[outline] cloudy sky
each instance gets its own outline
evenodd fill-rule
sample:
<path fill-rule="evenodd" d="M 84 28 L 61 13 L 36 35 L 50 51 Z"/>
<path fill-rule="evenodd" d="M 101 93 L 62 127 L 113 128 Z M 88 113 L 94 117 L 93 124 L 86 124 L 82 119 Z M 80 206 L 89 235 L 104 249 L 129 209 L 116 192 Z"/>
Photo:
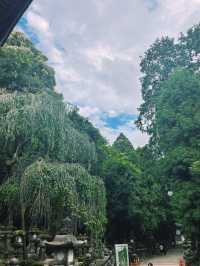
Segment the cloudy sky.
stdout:
<path fill-rule="evenodd" d="M 57 90 L 63 93 L 66 101 L 76 104 L 80 108 L 80 112 L 83 116 L 88 117 L 107 139 L 112 142 L 120 132 L 126 134 L 135 146 L 144 145 L 148 139 L 146 135 L 142 134 L 135 128 L 134 121 L 138 114 L 137 109 L 141 103 L 140 86 L 139 80 L 140 74 L 139 64 L 140 58 L 156 38 L 165 35 L 177 38 L 181 31 L 185 32 L 189 27 L 200 21 L 200 0 L 34 0 L 30 8 L 21 20 L 19 25 L 48 57 L 50 63 L 56 70 Z"/>

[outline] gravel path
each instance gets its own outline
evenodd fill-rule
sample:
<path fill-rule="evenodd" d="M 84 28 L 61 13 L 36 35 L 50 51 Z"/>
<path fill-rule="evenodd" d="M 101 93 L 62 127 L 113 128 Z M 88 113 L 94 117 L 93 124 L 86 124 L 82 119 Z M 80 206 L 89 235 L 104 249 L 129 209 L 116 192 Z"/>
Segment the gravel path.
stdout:
<path fill-rule="evenodd" d="M 170 250 L 172 251 L 168 251 L 168 253 L 164 256 L 157 256 L 150 258 L 144 260 L 141 264 L 141 266 L 148 266 L 149 261 L 150 262 L 154 265 L 152 266 L 179 266 L 179 261 L 181 257 L 182 259 L 182 251 L 180 250 Z"/>

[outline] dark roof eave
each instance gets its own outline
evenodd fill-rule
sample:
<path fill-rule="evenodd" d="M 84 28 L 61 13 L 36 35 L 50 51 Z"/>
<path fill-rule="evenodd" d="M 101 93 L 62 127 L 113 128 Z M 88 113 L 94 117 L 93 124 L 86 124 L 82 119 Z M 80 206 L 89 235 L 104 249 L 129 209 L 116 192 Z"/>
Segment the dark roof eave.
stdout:
<path fill-rule="evenodd" d="M 3 46 L 7 39 L 19 20 L 29 6 L 33 0 L 14 0 L 16 1 L 10 0 L 1 0 L 0 3 L 0 46 Z"/>

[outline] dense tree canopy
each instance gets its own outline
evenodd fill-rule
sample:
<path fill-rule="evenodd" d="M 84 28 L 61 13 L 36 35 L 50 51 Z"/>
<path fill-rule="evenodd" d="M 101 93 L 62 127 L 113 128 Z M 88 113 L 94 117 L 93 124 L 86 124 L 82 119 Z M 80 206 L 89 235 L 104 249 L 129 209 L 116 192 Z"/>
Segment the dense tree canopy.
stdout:
<path fill-rule="evenodd" d="M 29 164 L 31 159 L 37 158 L 40 156 L 64 162 L 78 162 L 89 168 L 92 162 L 96 160 L 95 147 L 86 134 L 82 134 L 73 127 L 72 122 L 68 116 L 68 111 L 62 101 L 62 97 L 54 93 L 39 92 L 34 94 L 30 92 L 26 93 L 18 92 L 7 92 L 3 91 L 0 97 L 0 108 L 1 114 L 0 121 L 1 127 L 0 131 L 1 163 L 8 169 L 6 174 L 10 175 L 9 170 L 14 167 L 17 171 Z"/>
<path fill-rule="evenodd" d="M 174 39 L 167 37 L 162 37 L 161 39 L 157 39 L 153 45 L 146 51 L 144 56 L 141 61 L 140 67 L 143 75 L 141 79 L 142 88 L 143 104 L 139 107 L 140 114 L 137 123 L 141 129 L 146 131 L 150 134 L 154 133 L 155 103 L 155 95 L 158 90 L 159 92 L 161 81 L 167 80 L 171 73 L 177 68 L 186 68 L 190 69 L 194 71 L 199 71 L 199 60 L 200 24 L 192 27 L 188 31 L 185 35 L 182 34 L 176 43 Z"/>
<path fill-rule="evenodd" d="M 192 266 L 198 260 L 200 253 L 200 213 L 199 209 L 200 199 L 199 181 L 200 177 L 200 79 L 199 75 L 200 41 L 200 24 L 191 28 L 185 35 L 181 34 L 178 42 L 166 36 L 156 41 L 147 51 L 141 61 L 141 78 L 143 102 L 139 109 L 138 127 L 150 134 L 150 142 L 145 147 L 134 149 L 132 144 L 124 134 L 120 134 L 113 144 L 109 145 L 92 123 L 80 115 L 77 108 L 63 101 L 63 97 L 54 90 L 55 82 L 54 71 L 48 66 L 46 57 L 21 33 L 14 33 L 0 52 L 0 190 L 0 206 L 1 216 L 0 223 L 12 223 L 16 226 L 25 229 L 35 225 L 57 231 L 64 217 L 70 217 L 74 222 L 77 231 L 79 226 L 89 234 L 95 246 L 100 246 L 106 229 L 105 239 L 111 243 L 128 242 L 132 237 L 152 250 L 156 242 L 172 242 L 175 237 L 176 223 L 182 224 L 185 236 L 192 240 L 192 247 L 195 255 Z M 170 199 L 168 191 L 173 191 Z"/>
<path fill-rule="evenodd" d="M 132 151 L 133 150 L 133 146 L 126 136 L 122 133 L 120 133 L 120 134 L 115 141 L 114 140 L 113 146 L 118 152 L 123 153 L 127 153 Z"/>
<path fill-rule="evenodd" d="M 156 110 L 155 117 L 156 125 L 155 125 L 158 138 L 159 146 L 163 152 L 167 152 L 173 149 L 178 146 L 186 146 L 192 148 L 198 147 L 200 144 L 200 102 L 197 100 L 200 99 L 200 79 L 199 74 L 194 74 L 190 71 L 186 70 L 178 70 L 172 74 L 169 79 L 162 84 L 156 96 Z"/>
<path fill-rule="evenodd" d="M 108 200 L 107 209 L 108 220 L 107 235 L 108 240 L 112 242 L 122 241 L 128 241 L 132 238 L 136 240 L 137 243 L 142 243 L 152 250 L 153 248 L 152 238 L 154 241 L 161 241 L 171 237 L 170 233 L 166 229 L 166 225 L 170 227 L 172 222 L 172 220 L 168 209 L 169 205 L 166 201 L 167 196 L 160 181 L 160 176 L 154 176 L 152 170 L 154 169 L 156 174 L 159 174 L 155 169 L 155 163 L 153 163 L 153 159 L 147 155 L 144 149 L 134 150 L 131 144 L 125 136 L 120 135 L 114 143 L 112 147 L 107 147 L 107 156 L 102 165 L 102 176 L 104 177 Z M 120 145 L 116 147 L 116 143 L 120 140 Z M 147 167 L 148 161 L 151 168 Z M 165 232 L 161 231 L 165 228 Z"/>
<path fill-rule="evenodd" d="M 24 219 L 28 225 L 30 222 L 32 226 L 38 226 L 44 228 L 49 228 L 53 230 L 59 229 L 59 227 L 66 215 L 83 223 L 86 227 L 88 231 L 93 236 L 102 237 L 104 232 L 105 218 L 105 194 L 103 181 L 98 178 L 91 176 L 84 168 L 77 164 L 67 164 L 49 161 L 40 158 L 28 166 L 20 179 L 19 176 L 13 176 L 2 185 L 1 190 L 1 202 L 4 208 L 9 206 L 11 200 L 6 197 L 6 195 L 12 188 L 12 195 L 13 205 L 9 214 L 16 219 L 16 216 L 20 214 L 20 208 L 22 208 Z"/>
<path fill-rule="evenodd" d="M 199 229 L 200 225 L 199 220 L 200 215 L 199 204 L 200 199 L 199 182 L 199 163 L 200 155 L 199 151 L 200 139 L 200 82 L 199 69 L 200 25 L 197 25 L 188 30 L 186 35 L 182 34 L 177 42 L 167 37 L 157 41 L 149 48 L 141 62 L 141 70 L 143 74 L 142 83 L 143 103 L 140 108 L 140 114 L 137 123 L 141 129 L 147 131 L 150 136 L 150 141 L 149 152 L 152 154 L 154 169 L 150 168 L 149 173 L 155 178 L 160 175 L 159 182 L 163 188 L 163 192 L 169 190 L 173 190 L 173 195 L 171 199 L 171 206 L 167 207 L 172 210 L 168 215 L 173 215 L 173 221 L 183 225 L 183 230 L 186 237 L 192 240 L 193 260 L 187 261 L 192 265 L 199 265 L 198 259 L 200 252 L 200 238 Z M 148 160 L 146 157 L 144 166 Z M 144 172 L 148 172 L 143 167 Z M 157 169 L 157 174 L 154 170 Z"/>
<path fill-rule="evenodd" d="M 21 226 L 24 230 L 35 225 L 41 228 L 46 228 L 56 232 L 61 225 L 63 218 L 70 217 L 74 222 L 74 226 L 81 225 L 91 237 L 94 245 L 98 247 L 103 238 L 106 221 L 105 209 L 106 205 L 106 200 L 104 184 L 101 178 L 90 175 L 92 167 L 96 165 L 97 158 L 95 133 L 103 142 L 103 139 L 95 128 L 88 122 L 86 130 L 82 130 L 82 124 L 78 127 L 76 121 L 72 119 L 74 110 L 70 105 L 64 102 L 62 96 L 54 91 L 55 80 L 54 72 L 47 64 L 47 58 L 21 33 L 14 33 L 0 52 L 0 149 L 1 162 L 0 179 L 1 184 L 0 191 L 0 199 L 1 223 L 12 223 L 16 226 Z"/>
<path fill-rule="evenodd" d="M 14 32 L 8 40 L 7 44 L 0 50 L 0 87 L 12 90 L 29 91 L 36 91 L 40 89 L 45 90 L 53 90 L 55 83 L 54 70 L 47 65 L 47 59 L 41 52 L 36 49 L 33 45 L 23 34 L 19 32 Z"/>

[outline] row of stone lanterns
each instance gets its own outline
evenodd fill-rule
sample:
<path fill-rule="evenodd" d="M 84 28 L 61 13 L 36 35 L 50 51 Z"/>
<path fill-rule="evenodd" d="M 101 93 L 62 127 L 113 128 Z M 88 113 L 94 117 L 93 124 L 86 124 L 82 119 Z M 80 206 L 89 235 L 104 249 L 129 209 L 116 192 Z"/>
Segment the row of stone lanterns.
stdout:
<path fill-rule="evenodd" d="M 81 248 L 87 244 L 87 240 L 81 241 L 82 240 L 77 240 L 75 236 L 71 235 L 56 235 L 52 241 L 42 240 L 39 235 L 35 233 L 29 235 L 29 244 L 27 247 L 27 252 L 26 256 L 28 260 L 30 259 L 35 261 L 39 261 L 45 266 L 52 266 L 56 265 L 63 266 L 70 266 L 75 265 L 75 250 Z M 25 236 L 21 235 L 17 235 L 15 238 L 13 243 L 15 251 L 13 256 L 9 259 L 7 264 L 11 266 L 19 266 L 21 261 L 23 260 L 23 249 L 25 238 Z"/>
<path fill-rule="evenodd" d="M 36 228 L 26 233 L 21 230 L 17 230 L 14 228 L 9 228 L 4 226 L 0 226 L 0 264 L 7 265 L 18 266 L 24 261 L 34 261 L 46 266 L 55 265 L 69 266 L 74 265 L 77 257 L 84 261 L 89 248 L 87 243 L 87 239 L 84 235 L 80 241 L 72 234 L 71 224 L 71 220 L 67 219 L 64 219 L 61 227 L 58 232 L 59 232 L 52 241 L 52 236 L 39 230 Z"/>

